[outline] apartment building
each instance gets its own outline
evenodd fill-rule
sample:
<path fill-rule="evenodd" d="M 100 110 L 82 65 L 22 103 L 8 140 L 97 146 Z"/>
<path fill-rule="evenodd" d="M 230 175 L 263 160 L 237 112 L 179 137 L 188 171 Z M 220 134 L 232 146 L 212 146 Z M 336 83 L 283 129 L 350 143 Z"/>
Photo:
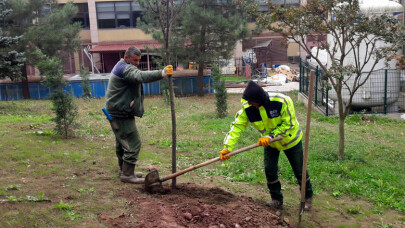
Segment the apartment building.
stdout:
<path fill-rule="evenodd" d="M 161 45 L 153 40 L 151 36 L 146 34 L 137 27 L 137 20 L 141 15 L 142 10 L 136 1 L 123 1 L 117 0 L 113 1 L 99 0 L 74 0 L 73 3 L 80 9 L 74 21 L 81 21 L 83 29 L 80 33 L 80 37 L 82 41 L 82 47 L 80 52 L 67 56 L 64 67 L 64 72 L 73 74 L 79 72 L 82 66 L 87 69 L 96 73 L 106 73 L 110 72 L 117 61 L 123 57 L 126 49 L 130 46 L 136 46 L 144 53 L 142 57 L 140 67 L 143 69 L 150 69 L 156 67 L 152 62 L 153 53 L 148 53 L 145 47 L 153 48 Z M 68 0 L 58 0 L 58 4 L 65 4 Z"/>
<path fill-rule="evenodd" d="M 74 74 L 79 72 L 81 67 L 97 73 L 106 73 L 110 72 L 117 61 L 122 58 L 127 47 L 132 46 L 136 46 L 144 53 L 141 60 L 140 68 L 144 70 L 156 68 L 152 57 L 157 57 L 156 54 L 147 52 L 146 47 L 152 48 L 162 46 L 149 35 L 144 33 L 137 25 L 137 19 L 141 16 L 142 10 L 137 1 L 119 0 L 73 0 L 73 3 L 78 7 L 79 11 L 74 21 L 81 21 L 83 28 L 80 33 L 80 37 L 82 41 L 82 47 L 80 52 L 73 54 L 66 54 L 66 59 L 64 67 L 64 72 L 68 74 Z M 298 44 L 292 43 L 286 48 L 281 44 L 282 38 L 279 34 L 273 33 L 268 31 L 254 36 L 246 41 L 237 45 L 235 52 L 235 57 L 241 59 L 244 52 L 257 52 L 257 60 L 256 64 L 267 63 L 267 65 L 278 64 L 283 64 L 289 62 L 296 62 L 299 55 L 299 48 Z M 300 0 L 274 0 L 272 3 L 290 5 L 300 5 Z M 263 11 L 268 10 L 267 1 L 263 0 L 258 0 Z M 58 4 L 64 4 L 69 0 L 57 0 Z M 251 22 L 251 27 L 254 27 L 254 22 Z"/>

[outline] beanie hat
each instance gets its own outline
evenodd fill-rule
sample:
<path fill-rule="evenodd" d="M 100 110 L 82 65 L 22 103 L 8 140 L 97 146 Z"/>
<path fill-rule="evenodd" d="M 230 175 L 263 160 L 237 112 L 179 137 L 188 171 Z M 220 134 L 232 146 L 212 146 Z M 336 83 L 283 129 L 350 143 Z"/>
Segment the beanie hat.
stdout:
<path fill-rule="evenodd" d="M 259 103 L 260 105 L 264 105 L 268 99 L 269 99 L 267 94 L 261 86 L 256 83 L 250 80 L 243 94 L 242 98 L 248 101 L 251 101 Z"/>

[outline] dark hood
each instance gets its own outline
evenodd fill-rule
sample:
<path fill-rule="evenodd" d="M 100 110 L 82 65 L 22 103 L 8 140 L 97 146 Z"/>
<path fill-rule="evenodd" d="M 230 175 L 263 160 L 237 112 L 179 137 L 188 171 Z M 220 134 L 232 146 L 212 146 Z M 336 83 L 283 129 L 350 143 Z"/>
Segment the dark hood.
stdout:
<path fill-rule="evenodd" d="M 268 95 L 261 86 L 254 82 L 250 80 L 243 94 L 242 98 L 248 101 L 253 101 L 258 103 L 261 105 L 263 105 L 269 101 L 269 99 Z"/>

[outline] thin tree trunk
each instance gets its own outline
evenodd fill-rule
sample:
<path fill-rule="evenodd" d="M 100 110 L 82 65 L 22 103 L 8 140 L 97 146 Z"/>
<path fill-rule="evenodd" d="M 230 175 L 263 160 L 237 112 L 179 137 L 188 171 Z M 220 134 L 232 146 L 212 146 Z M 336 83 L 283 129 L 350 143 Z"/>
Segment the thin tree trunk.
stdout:
<path fill-rule="evenodd" d="M 339 92 L 341 91 L 337 92 L 338 102 L 339 121 L 339 139 L 338 152 L 338 156 L 339 160 L 344 160 L 344 135 L 344 125 L 345 117 L 343 111 L 343 100 L 341 92 Z"/>
<path fill-rule="evenodd" d="M 176 152 L 177 143 L 176 130 L 176 122 L 175 107 L 174 100 L 173 81 L 172 76 L 169 76 L 169 88 L 170 104 L 171 108 L 172 128 L 172 173 L 176 173 L 176 165 L 177 167 L 176 160 L 177 159 Z M 169 39 L 170 37 L 170 25 L 169 20 L 171 15 L 170 13 L 169 4 L 169 0 L 167 0 L 166 3 L 166 16 L 167 14 L 166 23 L 166 35 L 165 39 L 166 57 L 166 62 L 168 66 L 170 63 Z M 176 188 L 176 178 L 172 178 L 172 188 Z"/>
<path fill-rule="evenodd" d="M 203 87 L 203 72 L 205 65 L 204 66 L 204 61 L 199 61 L 197 62 L 198 66 L 198 74 L 197 78 L 198 92 L 198 96 L 204 96 Z M 203 25 L 200 32 L 201 37 L 200 40 L 200 53 L 204 53 L 205 47 L 204 49 L 205 43 L 205 39 L 206 29 L 205 25 Z"/>
<path fill-rule="evenodd" d="M 176 117 L 174 100 L 173 81 L 172 76 L 169 77 L 170 102 L 171 108 L 172 128 L 172 173 L 176 173 L 176 149 L 177 145 L 176 132 Z M 176 178 L 173 178 L 172 181 L 172 188 L 175 188 L 176 186 Z"/>
<path fill-rule="evenodd" d="M 29 86 L 28 82 L 28 78 L 26 69 L 26 65 L 25 62 L 21 69 L 22 77 L 21 81 L 23 97 L 25 99 L 30 99 Z"/>
<path fill-rule="evenodd" d="M 345 119 L 343 118 L 339 118 L 339 146 L 338 150 L 339 154 L 339 160 L 344 160 L 344 148 L 345 140 L 344 125 Z"/>
<path fill-rule="evenodd" d="M 198 87 L 198 96 L 204 96 L 203 85 L 203 70 L 204 64 L 202 63 L 198 63 L 199 68 L 198 69 L 197 81 Z"/>

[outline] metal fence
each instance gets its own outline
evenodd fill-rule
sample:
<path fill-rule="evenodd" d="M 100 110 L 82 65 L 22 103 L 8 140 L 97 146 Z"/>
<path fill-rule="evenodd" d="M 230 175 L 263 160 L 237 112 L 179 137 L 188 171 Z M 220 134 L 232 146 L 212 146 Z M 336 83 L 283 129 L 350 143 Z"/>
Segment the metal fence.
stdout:
<path fill-rule="evenodd" d="M 237 76 L 241 76 L 249 80 L 250 79 L 258 79 L 267 77 L 267 67 L 272 67 L 265 64 L 261 64 L 253 63 L 242 59 L 244 58 L 234 58 L 234 62 L 232 62 L 232 66 L 229 71 L 226 71 L 227 67 L 222 68 L 222 74 L 229 74 Z"/>
<path fill-rule="evenodd" d="M 405 112 L 405 70 L 379 70 L 372 72 L 368 80 L 355 93 L 352 100 L 352 104 L 350 108 L 350 112 L 365 113 L 380 113 L 384 114 Z M 328 82 L 328 79 L 323 71 L 317 66 L 312 65 L 306 61 L 300 61 L 300 79 L 299 92 L 308 97 L 309 83 L 309 75 L 311 70 L 315 70 L 315 79 L 313 99 L 313 103 L 316 108 L 327 116 L 337 114 L 337 97 L 336 93 Z M 342 96 L 343 102 L 348 102 L 349 98 L 349 91 L 343 87 Z M 353 83 L 353 80 L 348 80 L 348 84 Z"/>

